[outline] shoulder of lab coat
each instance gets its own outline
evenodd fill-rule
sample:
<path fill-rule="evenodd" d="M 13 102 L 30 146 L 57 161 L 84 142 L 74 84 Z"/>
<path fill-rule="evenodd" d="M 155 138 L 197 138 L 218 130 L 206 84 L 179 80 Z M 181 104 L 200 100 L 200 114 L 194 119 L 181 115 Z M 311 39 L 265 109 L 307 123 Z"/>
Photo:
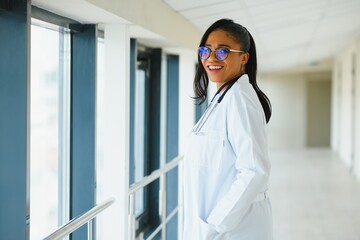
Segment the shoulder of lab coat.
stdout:
<path fill-rule="evenodd" d="M 226 105 L 226 119 L 228 140 L 236 156 L 235 167 L 237 171 L 237 175 L 228 192 L 224 195 L 213 209 L 206 220 L 209 224 L 213 225 L 219 233 L 230 231 L 238 226 L 240 222 L 258 193 L 266 187 L 270 170 L 270 166 L 267 153 L 267 141 L 265 129 L 266 122 L 263 110 L 256 94 L 252 86 L 246 78 L 241 77 L 228 92 L 225 96 L 222 104 Z"/>

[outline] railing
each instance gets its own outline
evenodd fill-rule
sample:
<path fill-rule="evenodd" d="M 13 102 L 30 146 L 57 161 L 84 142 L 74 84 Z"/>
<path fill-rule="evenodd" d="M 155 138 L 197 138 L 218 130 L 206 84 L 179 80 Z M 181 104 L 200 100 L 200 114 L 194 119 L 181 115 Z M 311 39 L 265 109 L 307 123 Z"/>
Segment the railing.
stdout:
<path fill-rule="evenodd" d="M 61 227 L 45 238 L 43 239 L 46 240 L 57 240 L 65 237 L 69 235 L 79 228 L 87 223 L 88 225 L 88 240 L 92 240 L 92 229 L 93 221 L 96 216 L 107 208 L 114 203 L 114 199 L 109 199 L 103 203 L 96 206 L 91 209 L 87 212 L 82 215 L 75 218 L 71 220 L 67 223 Z"/>
<path fill-rule="evenodd" d="M 177 212 L 181 212 L 182 204 L 180 196 L 179 199 L 178 206 L 166 217 L 166 173 L 179 165 L 179 173 L 178 175 L 180 179 L 182 175 L 182 161 L 183 157 L 179 156 L 170 162 L 166 164 L 161 168 L 153 172 L 148 176 L 144 177 L 142 180 L 131 185 L 129 189 L 129 240 L 136 240 L 136 226 L 135 203 L 135 192 L 145 187 L 154 181 L 160 178 L 159 203 L 159 214 L 161 217 L 161 222 L 159 226 L 148 236 L 146 240 L 152 240 L 161 230 L 162 234 L 161 239 L 165 239 L 166 229 L 166 224 L 175 216 Z M 178 228 L 180 232 L 182 228 L 181 222 L 182 224 L 181 218 L 178 222 L 179 224 Z M 179 178 L 179 183 L 181 182 Z"/>

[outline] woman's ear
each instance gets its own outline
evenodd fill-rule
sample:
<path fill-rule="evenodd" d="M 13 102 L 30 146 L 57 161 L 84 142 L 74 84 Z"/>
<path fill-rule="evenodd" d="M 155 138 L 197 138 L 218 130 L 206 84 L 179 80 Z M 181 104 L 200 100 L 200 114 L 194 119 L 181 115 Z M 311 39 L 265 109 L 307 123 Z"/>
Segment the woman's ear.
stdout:
<path fill-rule="evenodd" d="M 248 62 L 249 58 L 249 53 L 247 52 L 243 53 L 241 53 L 241 63 L 244 65 Z"/>

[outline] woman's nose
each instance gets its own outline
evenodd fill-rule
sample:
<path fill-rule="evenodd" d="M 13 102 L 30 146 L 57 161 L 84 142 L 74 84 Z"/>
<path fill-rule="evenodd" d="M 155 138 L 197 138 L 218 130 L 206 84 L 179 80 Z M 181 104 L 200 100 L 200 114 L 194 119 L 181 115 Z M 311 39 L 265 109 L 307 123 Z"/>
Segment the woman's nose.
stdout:
<path fill-rule="evenodd" d="M 213 61 L 214 60 L 218 60 L 215 55 L 215 51 L 211 51 L 208 59 L 206 60 L 210 60 Z"/>

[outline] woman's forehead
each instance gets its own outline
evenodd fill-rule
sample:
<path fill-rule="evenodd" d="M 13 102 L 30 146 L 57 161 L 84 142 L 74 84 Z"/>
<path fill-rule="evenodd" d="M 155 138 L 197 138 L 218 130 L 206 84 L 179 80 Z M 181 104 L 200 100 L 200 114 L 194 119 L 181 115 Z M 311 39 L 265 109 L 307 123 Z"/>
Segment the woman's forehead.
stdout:
<path fill-rule="evenodd" d="M 235 47 L 240 45 L 234 38 L 232 35 L 225 31 L 221 30 L 216 30 L 212 32 L 211 32 L 208 37 L 205 43 L 205 45 L 210 46 L 218 46 L 231 47 Z"/>

